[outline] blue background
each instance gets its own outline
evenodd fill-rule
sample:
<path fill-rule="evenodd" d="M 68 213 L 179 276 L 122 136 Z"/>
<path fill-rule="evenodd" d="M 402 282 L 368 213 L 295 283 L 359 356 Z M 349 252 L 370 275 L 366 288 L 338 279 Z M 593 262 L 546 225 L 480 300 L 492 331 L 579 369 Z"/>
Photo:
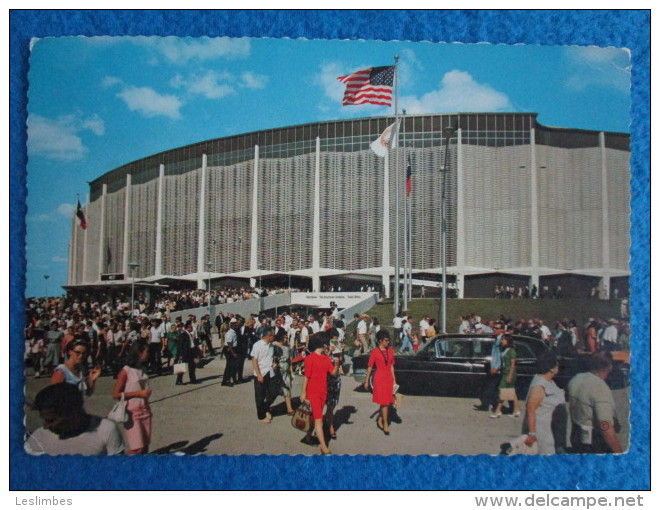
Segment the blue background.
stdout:
<path fill-rule="evenodd" d="M 630 451 L 618 456 L 497 457 L 484 455 L 468 457 L 394 456 L 236 456 L 182 457 L 166 456 L 135 458 L 30 457 L 23 450 L 23 375 L 21 369 L 10 372 L 10 490 L 102 489 L 106 490 L 193 489 L 326 489 L 331 479 L 333 489 L 529 489 L 598 489 L 637 490 L 650 489 L 650 331 L 648 327 L 650 314 L 650 11 L 171 11 L 22 11 L 10 11 L 10 285 L 10 366 L 22 366 L 23 298 L 25 285 L 26 137 L 29 43 L 32 37 L 83 35 L 145 35 L 318 38 L 463 42 L 519 43 L 553 45 L 565 44 L 628 47 L 632 54 L 631 162 L 632 224 L 631 268 L 633 367 Z M 139 472 L 141 476 L 121 476 L 128 472 Z"/>

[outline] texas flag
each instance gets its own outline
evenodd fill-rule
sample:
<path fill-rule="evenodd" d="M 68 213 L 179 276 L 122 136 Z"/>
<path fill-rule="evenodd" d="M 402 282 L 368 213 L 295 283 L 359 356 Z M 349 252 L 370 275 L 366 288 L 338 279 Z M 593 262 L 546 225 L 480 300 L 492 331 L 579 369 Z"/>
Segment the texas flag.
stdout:
<path fill-rule="evenodd" d="M 78 225 L 84 230 L 87 229 L 87 221 L 79 200 L 78 200 L 76 213 L 77 221 Z"/>

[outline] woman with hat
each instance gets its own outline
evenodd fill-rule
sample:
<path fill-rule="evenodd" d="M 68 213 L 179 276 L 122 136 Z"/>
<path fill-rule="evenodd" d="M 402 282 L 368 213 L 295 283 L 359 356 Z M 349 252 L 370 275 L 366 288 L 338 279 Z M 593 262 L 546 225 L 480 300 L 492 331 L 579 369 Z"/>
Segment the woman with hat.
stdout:
<path fill-rule="evenodd" d="M 390 336 L 388 330 L 382 329 L 376 333 L 377 347 L 371 353 L 368 363 L 368 367 L 364 385 L 368 390 L 371 375 L 375 367 L 376 369 L 373 382 L 373 388 L 372 401 L 380 406 L 377 425 L 386 435 L 390 435 L 388 415 L 389 406 L 394 403 L 394 387 L 396 383 L 394 368 L 395 358 L 394 351 L 390 346 Z"/>

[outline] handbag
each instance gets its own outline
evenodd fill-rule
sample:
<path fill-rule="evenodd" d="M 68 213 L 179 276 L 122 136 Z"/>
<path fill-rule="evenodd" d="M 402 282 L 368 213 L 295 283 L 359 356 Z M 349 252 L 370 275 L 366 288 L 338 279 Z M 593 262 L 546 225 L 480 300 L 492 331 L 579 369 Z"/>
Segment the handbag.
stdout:
<path fill-rule="evenodd" d="M 515 400 L 516 399 L 516 395 L 515 388 L 500 388 L 499 391 L 499 399 L 503 401 Z"/>
<path fill-rule="evenodd" d="M 292 417 L 291 422 L 293 427 L 304 432 L 308 432 L 312 427 L 312 413 L 310 404 L 306 402 L 302 402 L 298 408 L 295 411 Z"/>
<path fill-rule="evenodd" d="M 124 393 L 122 391 L 121 395 L 121 399 L 116 403 L 108 414 L 107 418 L 114 421 L 118 423 L 126 423 L 128 420 L 128 414 L 126 410 L 126 405 L 127 403 L 125 399 Z"/>
<path fill-rule="evenodd" d="M 173 374 L 185 374 L 186 372 L 186 363 L 180 362 L 173 365 Z"/>
<path fill-rule="evenodd" d="M 538 455 L 538 443 L 534 442 L 531 446 L 527 446 L 524 441 L 527 439 L 527 435 L 523 434 L 510 442 L 504 443 L 499 446 L 501 450 L 500 455 Z"/>

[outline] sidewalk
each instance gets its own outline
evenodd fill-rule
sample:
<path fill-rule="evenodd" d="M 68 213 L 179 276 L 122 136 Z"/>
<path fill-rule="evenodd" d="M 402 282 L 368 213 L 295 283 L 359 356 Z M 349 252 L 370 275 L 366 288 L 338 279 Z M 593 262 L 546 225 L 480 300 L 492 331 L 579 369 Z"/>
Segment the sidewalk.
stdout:
<path fill-rule="evenodd" d="M 230 387 L 220 386 L 226 362 L 217 356 L 196 372 L 200 385 L 175 386 L 175 376 L 171 374 L 151 378 L 153 423 L 151 452 L 161 454 L 171 453 L 188 455 L 241 454 L 297 454 L 314 455 L 319 453 L 318 447 L 301 444 L 303 433 L 293 428 L 282 397 L 278 397 L 273 406 L 273 420 L 271 424 L 263 424 L 257 419 L 252 381 Z M 487 413 L 472 410 L 477 399 L 428 396 L 404 396 L 403 404 L 391 426 L 391 436 L 385 436 L 376 426 L 375 416 L 378 406 L 371 401 L 371 394 L 353 391 L 360 384 L 351 376 L 344 376 L 336 418 L 337 439 L 328 443 L 333 454 L 430 454 L 451 455 L 498 454 L 500 444 L 520 436 L 522 418 L 515 419 L 505 416 L 498 420 L 490 420 Z M 111 394 L 114 381 L 110 375 L 98 379 L 95 393 L 86 399 L 86 408 L 90 413 L 105 416 L 114 404 Z M 617 389 L 615 396 L 622 423 L 628 431 L 628 393 Z M 49 383 L 48 379 L 35 379 L 30 375 L 26 382 L 26 398 L 29 403 L 39 390 Z M 41 425 L 38 414 L 28 409 L 25 423 L 30 431 Z M 293 384 L 294 407 L 302 385 L 302 377 L 294 375 Z M 251 361 L 245 362 L 244 377 L 252 377 Z M 628 443 L 627 431 L 620 436 L 625 449 Z"/>

